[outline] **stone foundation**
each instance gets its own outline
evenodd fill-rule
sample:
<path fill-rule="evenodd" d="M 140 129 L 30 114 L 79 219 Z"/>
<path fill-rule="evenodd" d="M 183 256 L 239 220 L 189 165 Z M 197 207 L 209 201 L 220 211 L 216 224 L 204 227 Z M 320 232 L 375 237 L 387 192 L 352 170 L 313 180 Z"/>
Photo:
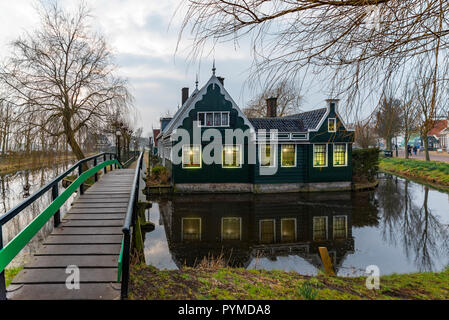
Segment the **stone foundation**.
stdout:
<path fill-rule="evenodd" d="M 181 184 L 176 184 L 174 188 L 174 193 L 249 193 L 253 192 L 253 184 L 239 183 L 185 183 Z"/>
<path fill-rule="evenodd" d="M 174 193 L 277 193 L 300 192 L 312 192 L 335 191 L 350 191 L 352 187 L 352 182 L 323 182 L 321 183 L 289 183 L 257 184 L 235 183 L 190 183 L 176 184 L 174 188 Z"/>

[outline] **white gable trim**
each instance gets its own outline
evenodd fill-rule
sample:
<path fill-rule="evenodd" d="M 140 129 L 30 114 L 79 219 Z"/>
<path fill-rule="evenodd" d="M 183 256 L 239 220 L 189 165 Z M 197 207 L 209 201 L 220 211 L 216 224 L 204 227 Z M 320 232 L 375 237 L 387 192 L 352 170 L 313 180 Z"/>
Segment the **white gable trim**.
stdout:
<path fill-rule="evenodd" d="M 327 105 L 327 110 L 326 112 L 318 124 L 314 129 L 308 129 L 308 132 L 315 132 L 319 131 L 319 130 L 324 123 L 324 122 L 328 117 L 330 113 L 330 107 L 331 106 Z M 349 129 L 348 127 L 339 113 L 338 110 L 337 106 L 335 106 L 335 113 L 336 115 L 343 125 L 346 131 L 350 131 L 352 132 L 356 130 L 354 129 Z"/>
<path fill-rule="evenodd" d="M 230 95 L 223 86 L 216 76 L 213 75 L 209 80 L 193 98 L 190 102 L 185 104 L 182 110 L 177 118 L 173 118 L 173 122 L 166 127 L 170 126 L 166 132 L 169 134 L 175 129 L 181 126 L 183 120 L 187 117 L 189 113 L 194 107 L 197 102 L 203 99 L 203 95 L 205 95 L 210 84 L 218 85 L 222 94 L 224 94 L 225 99 L 231 102 L 233 108 L 237 110 L 239 116 L 243 118 L 245 123 L 250 129 L 252 133 L 255 133 L 254 127 L 252 125 L 235 102 Z"/>

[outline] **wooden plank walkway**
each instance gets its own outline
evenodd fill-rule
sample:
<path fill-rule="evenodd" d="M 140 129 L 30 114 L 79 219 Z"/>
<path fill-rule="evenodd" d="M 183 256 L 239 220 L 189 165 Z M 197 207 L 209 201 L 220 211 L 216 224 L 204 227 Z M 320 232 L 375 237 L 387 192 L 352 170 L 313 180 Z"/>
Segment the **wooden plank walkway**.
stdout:
<path fill-rule="evenodd" d="M 40 299 L 52 300 L 71 299 L 120 299 L 120 285 L 117 281 L 117 270 L 122 238 L 122 229 L 130 195 L 135 169 L 123 169 L 109 172 L 77 199 L 58 227 L 48 237 L 39 251 L 16 277 L 8 288 L 7 298 L 12 300 L 19 299 L 35 300 Z M 67 278 L 71 273 L 66 273 L 66 268 L 71 265 L 78 266 L 80 273 L 80 284 L 79 289 L 67 289 L 66 282 Z"/>

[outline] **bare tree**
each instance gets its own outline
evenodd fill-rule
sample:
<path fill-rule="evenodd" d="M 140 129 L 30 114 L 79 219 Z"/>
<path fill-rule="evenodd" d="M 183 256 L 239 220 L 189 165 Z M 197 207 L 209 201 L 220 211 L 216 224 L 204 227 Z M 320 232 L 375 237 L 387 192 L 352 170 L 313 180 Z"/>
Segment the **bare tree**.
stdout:
<path fill-rule="evenodd" d="M 413 86 L 412 88 L 408 82 L 404 86 L 401 103 L 402 125 L 402 132 L 404 136 L 405 156 L 407 160 L 409 156 L 408 149 L 408 145 L 411 135 L 418 132 L 419 118 L 418 106 L 416 100 L 416 93 Z"/>
<path fill-rule="evenodd" d="M 41 19 L 41 26 L 33 32 L 26 34 L 12 43 L 12 55 L 0 69 L 0 79 L 11 92 L 13 102 L 23 118 L 33 113 L 32 124 L 49 136 L 57 137 L 64 136 L 68 144 L 78 159 L 85 157 L 76 134 L 96 123 L 104 123 L 113 101 L 120 101 L 122 108 L 127 108 L 130 96 L 124 80 L 115 76 L 111 53 L 104 38 L 92 31 L 89 26 L 90 14 L 85 4 L 81 3 L 75 12 L 68 12 L 61 9 L 56 2 L 47 5 L 42 2 L 39 12 Z"/>
<path fill-rule="evenodd" d="M 371 118 L 370 116 L 367 120 L 357 121 L 355 124 L 355 143 L 361 148 L 369 148 L 375 146 L 376 146 L 377 142 L 375 130 L 375 128 L 372 124 L 373 122 Z"/>
<path fill-rule="evenodd" d="M 378 89 L 394 78 L 405 69 L 409 68 L 415 59 L 428 53 L 443 55 L 448 51 L 449 25 L 447 15 L 449 11 L 449 2 L 444 0 L 416 0 L 412 1 L 396 0 L 276 0 L 272 1 L 258 0 L 186 0 L 182 3 L 187 7 L 179 37 L 179 42 L 183 39 L 185 33 L 190 32 L 193 37 L 191 57 L 200 57 L 206 48 L 214 47 L 217 42 L 232 41 L 237 43 L 242 39 L 250 39 L 253 62 L 252 75 L 250 83 L 258 83 L 260 78 L 270 83 L 280 79 L 292 79 L 313 73 L 319 81 L 329 81 L 333 96 L 346 91 L 350 100 L 360 99 L 359 95 L 381 95 Z M 346 103 L 347 108 L 362 106 L 363 103 Z"/>
<path fill-rule="evenodd" d="M 385 140 L 386 145 L 386 149 L 391 151 L 392 147 L 391 143 L 393 137 L 400 133 L 401 129 L 402 118 L 401 107 L 401 101 L 395 98 L 388 92 L 384 94 L 384 95 L 380 103 L 379 109 L 376 114 L 376 130 L 379 136 Z"/>
<path fill-rule="evenodd" d="M 447 97 L 447 81 L 446 76 L 449 66 L 445 57 L 443 61 L 440 60 L 437 52 L 434 54 L 429 54 L 423 57 L 417 64 L 413 70 L 415 73 L 415 88 L 416 100 L 419 116 L 419 132 L 425 148 L 425 157 L 426 161 L 430 161 L 428 141 L 428 134 L 434 126 L 437 115 Z"/>
<path fill-rule="evenodd" d="M 292 83 L 286 81 L 282 81 L 272 88 L 267 88 L 254 99 L 250 101 L 247 107 L 243 109 L 243 111 L 247 117 L 257 118 L 258 117 L 265 117 L 267 113 L 266 100 L 271 97 L 277 97 L 277 116 L 284 116 L 297 113 L 301 111 L 300 109 L 302 98 L 299 91 Z"/>

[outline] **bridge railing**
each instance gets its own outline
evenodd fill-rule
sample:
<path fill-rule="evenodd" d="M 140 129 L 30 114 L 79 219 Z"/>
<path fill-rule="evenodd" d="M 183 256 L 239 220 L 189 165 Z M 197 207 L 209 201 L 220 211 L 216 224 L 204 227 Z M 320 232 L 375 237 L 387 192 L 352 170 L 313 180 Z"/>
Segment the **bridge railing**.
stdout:
<path fill-rule="evenodd" d="M 84 182 L 94 175 L 95 182 L 98 181 L 98 172 L 103 170 L 106 175 L 108 166 L 115 167 L 122 167 L 122 164 L 116 159 L 116 155 L 112 153 L 102 153 L 81 160 L 22 202 L 0 217 L 0 300 L 6 299 L 6 287 L 4 271 L 6 267 L 12 260 L 26 245 L 43 226 L 48 222 L 51 217 L 54 217 L 54 226 L 57 227 L 60 223 L 60 207 L 68 200 L 71 195 L 79 189 L 81 196 L 84 192 Z M 34 202 L 51 189 L 52 200 L 51 204 L 35 218 L 5 246 L 3 246 L 3 232 L 2 234 L 3 225 L 15 217 Z M 76 170 L 78 168 L 78 178 L 74 181 L 59 195 L 58 183 L 70 174 Z M 84 171 L 89 161 L 93 161 L 93 168 Z"/>
<path fill-rule="evenodd" d="M 128 299 L 129 271 L 130 267 L 131 247 L 132 236 L 134 228 L 136 224 L 139 190 L 143 160 L 143 152 L 141 152 L 139 156 L 135 171 L 131 193 L 126 213 L 124 225 L 122 230 L 123 234 L 122 246 L 119 258 L 118 269 L 118 281 L 121 281 L 121 299 Z"/>

